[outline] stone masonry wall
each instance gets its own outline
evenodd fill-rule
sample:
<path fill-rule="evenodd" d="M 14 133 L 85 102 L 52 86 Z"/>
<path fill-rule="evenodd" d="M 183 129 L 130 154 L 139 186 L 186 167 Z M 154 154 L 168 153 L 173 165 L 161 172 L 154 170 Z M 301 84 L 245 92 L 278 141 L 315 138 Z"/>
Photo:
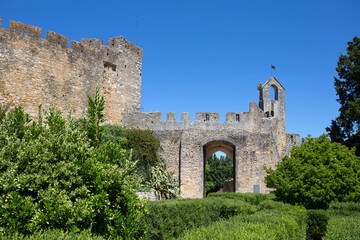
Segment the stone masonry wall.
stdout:
<path fill-rule="evenodd" d="M 0 103 L 11 103 L 12 105 L 23 106 L 26 112 L 30 113 L 32 117 L 37 118 L 38 112 L 38 105 L 42 104 L 43 108 L 47 108 L 54 102 L 57 108 L 63 109 L 65 116 L 71 105 L 73 117 L 77 118 L 85 116 L 87 105 L 87 95 L 93 96 L 98 85 L 100 92 L 106 99 L 105 115 L 108 123 L 121 123 L 121 112 L 138 111 L 140 107 L 141 85 L 142 50 L 122 37 L 111 38 L 107 42 L 107 46 L 104 46 L 101 39 L 82 39 L 80 43 L 73 40 L 69 49 L 68 47 L 68 38 L 48 30 L 45 40 L 41 38 L 41 28 L 36 27 L 13 21 L 9 21 L 9 29 L 0 28 Z"/>
<path fill-rule="evenodd" d="M 235 182 L 234 186 L 235 192 L 254 192 L 267 193 L 271 190 L 266 188 L 264 181 L 265 173 L 264 166 L 275 168 L 277 164 L 285 154 L 289 154 L 291 148 L 300 144 L 299 134 L 285 134 L 285 118 L 284 91 L 280 88 L 281 99 L 276 100 L 262 99 L 273 111 L 272 115 L 268 115 L 264 110 L 255 103 L 250 103 L 250 112 L 235 112 L 227 113 L 225 123 L 219 123 L 219 114 L 210 112 L 196 113 L 196 121 L 191 123 L 189 113 L 181 113 L 181 121 L 176 121 L 175 113 L 167 113 L 167 121 L 161 121 L 161 112 L 145 113 L 141 112 L 123 113 L 123 122 L 125 126 L 151 130 L 160 140 L 162 148 L 161 154 L 165 160 L 167 167 L 178 179 L 181 185 L 181 195 L 185 198 L 200 198 L 204 196 L 205 162 L 210 155 L 217 151 L 223 151 L 232 159 L 235 165 Z M 279 84 L 276 79 L 271 78 L 263 87 L 267 92 L 269 84 Z"/>

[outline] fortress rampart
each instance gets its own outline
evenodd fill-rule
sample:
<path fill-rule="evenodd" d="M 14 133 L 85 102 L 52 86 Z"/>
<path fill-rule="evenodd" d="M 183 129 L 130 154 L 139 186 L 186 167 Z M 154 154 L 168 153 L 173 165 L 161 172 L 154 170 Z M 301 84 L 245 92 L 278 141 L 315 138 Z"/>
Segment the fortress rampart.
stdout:
<path fill-rule="evenodd" d="M 0 103 L 22 106 L 36 120 L 38 112 L 38 105 L 42 104 L 46 109 L 54 102 L 65 114 L 72 105 L 72 117 L 77 118 L 84 117 L 87 109 L 87 95 L 94 95 L 96 86 L 99 86 L 101 95 L 105 97 L 106 102 L 105 115 L 109 123 L 150 130 L 161 140 L 161 154 L 165 161 L 168 170 L 172 171 L 181 185 L 181 195 L 186 198 L 202 198 L 205 192 L 205 165 L 209 157 L 217 151 L 222 151 L 233 160 L 234 168 L 234 179 L 228 183 L 228 188 L 238 192 L 256 192 L 265 193 L 269 192 L 264 183 L 265 171 L 263 166 L 274 167 L 288 153 L 293 146 L 300 144 L 299 134 L 286 134 L 285 111 L 285 89 L 273 75 L 263 86 L 259 87 L 259 104 L 251 102 L 249 112 L 228 112 L 224 123 L 219 123 L 219 113 L 205 112 L 196 113 L 196 120 L 191 122 L 189 113 L 181 113 L 181 120 L 177 122 L 175 113 L 167 112 L 166 121 L 161 121 L 161 112 L 147 113 L 140 112 L 141 86 L 142 50 L 122 37 L 110 38 L 104 46 L 102 39 L 82 39 L 81 42 L 72 41 L 69 49 L 69 38 L 48 30 L 45 40 L 41 38 L 41 28 L 13 21 L 10 21 L 8 29 L 1 28 L 1 17 L 0 19 Z M 271 88 L 276 92 L 271 100 L 269 92 Z"/>
<path fill-rule="evenodd" d="M 256 132 L 260 132 L 269 130 L 274 122 L 271 118 L 266 118 L 262 109 L 260 109 L 256 103 L 252 102 L 250 105 L 250 112 L 230 112 L 226 113 L 226 120 L 223 124 L 219 122 L 219 113 L 213 112 L 200 112 L 196 113 L 196 121 L 190 121 L 190 114 L 186 112 L 181 112 L 181 121 L 176 121 L 176 114 L 172 112 L 168 112 L 166 115 L 166 121 L 161 121 L 161 112 L 152 112 L 148 113 L 140 112 L 123 113 L 123 123 L 127 126 L 134 126 L 142 128 L 149 128 L 155 130 L 167 129 L 170 130 L 175 130 L 191 128 L 208 129 L 217 129 L 228 128 L 241 129 L 245 131 Z"/>
<path fill-rule="evenodd" d="M 102 39 L 82 39 L 81 42 L 72 41 L 69 49 L 69 38 L 51 31 L 47 32 L 45 40 L 41 38 L 41 28 L 13 21 L 9 21 L 9 29 L 0 28 L 0 103 L 9 103 L 22 106 L 36 119 L 38 111 L 37 107 L 41 103 L 46 109 L 53 102 L 66 113 L 71 105 L 73 117 L 84 117 L 87 107 L 87 95 L 93 95 L 98 85 L 101 93 L 106 99 L 106 108 L 105 113 L 108 123 L 121 123 L 121 112 L 138 111 L 140 107 L 141 93 L 142 50 L 122 37 L 111 38 L 107 41 L 107 45 L 103 45 Z"/>
<path fill-rule="evenodd" d="M 226 112 L 226 119 L 224 123 L 219 123 L 219 113 L 209 112 L 197 112 L 195 121 L 190 121 L 190 114 L 185 112 L 181 113 L 181 121 L 176 121 L 176 114 L 169 111 L 166 115 L 166 121 L 162 121 L 160 112 L 145 113 L 141 112 L 130 112 L 122 114 L 123 124 L 128 127 L 151 129 L 160 140 L 162 149 L 161 154 L 165 161 L 168 170 L 173 172 L 181 184 L 182 197 L 199 198 L 204 196 L 205 182 L 205 164 L 209 157 L 217 151 L 221 151 L 231 158 L 234 164 L 234 178 L 233 185 L 229 188 L 237 192 L 256 192 L 265 193 L 269 192 L 264 183 L 265 171 L 263 166 L 275 168 L 277 163 L 288 153 L 292 147 L 300 144 L 300 138 L 298 134 L 287 134 L 285 124 L 285 90 L 275 77 L 271 77 L 259 91 L 260 98 L 259 103 L 251 102 L 249 112 Z M 275 90 L 275 99 L 271 100 L 269 95 L 270 87 Z"/>

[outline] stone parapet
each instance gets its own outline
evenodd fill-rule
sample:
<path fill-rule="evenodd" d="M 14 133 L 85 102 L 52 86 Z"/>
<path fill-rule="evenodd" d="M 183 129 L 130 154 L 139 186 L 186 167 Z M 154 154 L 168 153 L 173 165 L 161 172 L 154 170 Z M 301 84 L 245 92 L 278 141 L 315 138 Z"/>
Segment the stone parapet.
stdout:
<path fill-rule="evenodd" d="M 82 39 L 81 42 L 72 41 L 69 49 L 69 38 L 48 30 L 45 40 L 41 38 L 41 28 L 10 20 L 8 29 L 0 28 L 0 103 L 9 103 L 23 106 L 26 112 L 30 113 L 31 117 L 37 119 L 38 105 L 42 104 L 45 109 L 53 103 L 66 115 L 71 106 L 73 117 L 78 118 L 84 117 L 86 113 L 88 95 L 93 96 L 98 85 L 101 94 L 106 98 L 105 114 L 107 118 L 107 123 L 122 123 L 121 112 L 139 111 L 141 98 L 142 49 L 121 37 L 112 38 L 107 40 L 107 45 L 103 45 L 102 39 Z"/>

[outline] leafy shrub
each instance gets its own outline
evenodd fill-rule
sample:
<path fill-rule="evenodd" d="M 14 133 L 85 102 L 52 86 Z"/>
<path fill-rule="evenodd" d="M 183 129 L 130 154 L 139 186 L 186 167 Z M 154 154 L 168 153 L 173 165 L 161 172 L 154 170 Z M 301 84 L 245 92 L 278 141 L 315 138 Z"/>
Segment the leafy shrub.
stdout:
<path fill-rule="evenodd" d="M 331 143 L 325 134 L 316 139 L 310 139 L 299 147 L 294 147 L 291 152 L 291 157 L 285 156 L 282 162 L 278 164 L 276 170 L 266 169 L 269 175 L 265 179 L 267 187 L 276 189 L 274 193 L 278 199 L 287 203 L 296 204 L 300 204 L 309 209 L 327 209 L 329 205 L 332 201 L 351 201 L 355 202 L 360 201 L 360 158 L 355 155 L 354 149 L 350 150 L 345 146 L 338 143 Z"/>
<path fill-rule="evenodd" d="M 152 166 L 156 165 L 158 158 L 158 151 L 160 147 L 160 143 L 159 139 L 154 136 L 150 130 L 132 129 L 127 129 L 125 132 L 125 136 L 127 140 L 128 144 L 128 148 L 133 149 L 134 157 L 138 162 L 139 166 L 144 166 L 148 167 L 149 165 Z"/>
<path fill-rule="evenodd" d="M 178 197 L 179 193 L 179 184 L 177 180 L 173 177 L 172 173 L 166 171 L 166 166 L 163 159 L 160 156 L 158 152 L 160 148 L 160 142 L 158 138 L 152 134 L 151 130 L 131 129 L 125 129 L 125 135 L 126 139 L 128 148 L 133 150 L 133 160 L 137 162 L 137 173 L 141 176 L 142 180 L 142 187 L 147 188 L 153 191 L 158 195 L 160 199 L 165 199 L 174 198 Z"/>
<path fill-rule="evenodd" d="M 9 110 L 10 106 L 10 104 L 0 104 L 0 124 L 1 122 L 1 121 L 5 118 L 6 114 Z"/>
<path fill-rule="evenodd" d="M 159 159 L 156 165 L 151 167 L 150 170 L 150 179 L 146 182 L 143 185 L 149 187 L 151 191 L 153 191 L 158 195 L 159 199 L 169 199 L 178 197 L 180 192 L 179 188 L 179 184 L 177 180 L 173 177 L 172 173 L 166 171 L 166 166 L 163 160 L 159 155 L 158 157 Z"/>
<path fill-rule="evenodd" d="M 312 240 L 321 240 L 322 238 L 325 234 L 327 230 L 327 226 L 329 218 L 328 213 L 324 210 L 308 210 L 307 212 L 308 216 L 307 225 L 307 238 L 305 239 Z"/>
<path fill-rule="evenodd" d="M 119 144 L 124 147 L 127 148 L 127 140 L 125 137 L 125 133 L 126 129 L 123 126 L 119 125 L 104 125 L 104 129 L 103 142 L 111 142 Z"/>
<path fill-rule="evenodd" d="M 96 92 L 94 98 L 88 95 L 88 103 L 89 107 L 87 110 L 87 118 L 89 122 L 88 131 L 88 136 L 91 141 L 90 142 L 92 146 L 98 147 L 102 141 L 102 139 L 104 128 L 101 124 L 105 121 L 104 116 L 103 110 L 105 109 L 105 101 L 103 96 L 100 96 L 99 92 L 99 88 L 97 85 Z"/>
<path fill-rule="evenodd" d="M 52 106 L 45 114 L 45 122 L 40 118 L 38 123 L 34 122 L 31 126 L 29 115 L 23 112 L 23 108 L 17 108 L 7 114 L 0 127 L 0 234 L 12 234 L 16 232 L 27 234 L 43 229 L 53 229 L 60 228 L 68 231 L 89 229 L 93 232 L 107 236 L 117 236 L 129 239 L 134 238 L 137 233 L 139 225 L 138 221 L 142 213 L 142 204 L 133 190 L 137 187 L 139 180 L 135 174 L 136 162 L 131 161 L 131 152 L 114 143 L 107 143 L 94 148 L 90 145 L 92 140 L 87 138 L 87 132 L 83 131 L 70 117 L 67 122 L 61 118 L 61 113 Z"/>

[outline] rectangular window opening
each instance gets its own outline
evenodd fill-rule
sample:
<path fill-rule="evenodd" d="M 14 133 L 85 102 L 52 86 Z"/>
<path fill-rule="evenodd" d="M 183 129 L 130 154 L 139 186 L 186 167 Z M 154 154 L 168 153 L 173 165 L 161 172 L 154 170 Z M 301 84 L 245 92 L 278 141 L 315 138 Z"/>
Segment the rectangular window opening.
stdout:
<path fill-rule="evenodd" d="M 236 122 L 240 122 L 239 114 L 236 114 Z"/>

